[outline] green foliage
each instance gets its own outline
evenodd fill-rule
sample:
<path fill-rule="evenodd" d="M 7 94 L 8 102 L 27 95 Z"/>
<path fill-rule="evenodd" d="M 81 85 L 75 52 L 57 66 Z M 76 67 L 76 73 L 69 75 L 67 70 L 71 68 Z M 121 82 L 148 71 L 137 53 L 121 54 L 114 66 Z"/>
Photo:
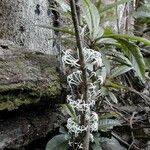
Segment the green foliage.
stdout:
<path fill-rule="evenodd" d="M 71 105 L 67 104 L 63 104 L 62 106 L 63 108 L 67 113 L 68 114 L 76 121 L 77 121 L 77 117 L 76 113 L 74 109 Z"/>
<path fill-rule="evenodd" d="M 122 51 L 121 56 L 120 54 L 120 59 L 122 59 L 123 60 L 121 64 L 121 67 L 120 65 L 116 67 L 116 69 L 111 72 L 113 73 L 109 76 L 112 78 L 127 72 L 128 71 L 132 69 L 135 70 L 137 76 L 144 82 L 145 74 L 145 63 L 139 47 L 137 46 L 136 46 L 135 42 L 141 42 L 145 44 L 146 45 L 150 45 L 150 41 L 145 39 L 133 36 L 116 34 L 108 34 L 107 32 L 107 35 L 103 35 L 102 38 L 111 38 L 117 41 L 114 43 L 112 43 L 113 47 L 113 49 L 111 50 L 116 51 L 115 53 L 117 54 L 118 49 Z M 97 39 L 98 44 L 102 44 L 100 42 L 100 38 L 99 40 Z M 118 61 L 115 57 L 113 60 L 117 62 Z M 114 45 L 117 48 L 114 50 Z M 125 57 L 124 58 L 124 59 L 121 58 Z M 113 55 L 112 57 L 114 57 Z M 117 73 L 116 71 L 117 69 Z"/>
<path fill-rule="evenodd" d="M 81 15 L 82 25 L 85 28 L 84 33 L 85 43 L 88 47 L 96 50 L 101 52 L 103 63 L 106 69 L 102 69 L 102 75 L 106 80 L 102 88 L 101 93 L 104 98 L 109 102 L 118 103 L 118 99 L 114 92 L 114 88 L 116 90 L 123 89 L 127 89 L 125 86 L 114 81 L 119 77 L 123 75 L 132 70 L 134 70 L 136 76 L 138 76 L 141 81 L 145 83 L 145 78 L 146 68 L 143 56 L 142 55 L 141 50 L 137 43 L 141 43 L 145 46 L 150 46 L 150 41 L 144 38 L 139 37 L 131 35 L 121 34 L 117 34 L 113 32 L 110 28 L 102 28 L 101 24 L 100 15 L 105 12 L 117 6 L 117 5 L 125 3 L 131 0 L 125 0 L 119 1 L 109 5 L 104 8 L 100 9 L 95 6 L 90 0 L 81 0 L 81 7 L 83 15 Z M 57 136 L 50 140 L 47 146 L 47 150 L 65 150 L 69 147 L 67 146 L 68 141 L 65 137 L 66 133 L 64 131 L 63 134 Z M 120 121 L 110 118 L 116 116 L 116 114 L 107 114 L 107 116 L 99 116 L 99 131 L 106 131 L 113 129 L 114 126 L 120 125 Z M 99 137 L 101 136 L 99 132 L 94 135 L 94 141 L 91 145 L 92 150 L 101 150 L 101 146 L 100 144 L 101 140 Z M 72 26 L 67 27 L 69 28 L 62 28 L 46 27 L 48 28 L 65 33 L 71 37 L 74 36 L 74 32 Z M 143 8 L 139 8 L 136 14 L 137 18 L 145 16 L 145 17 L 149 17 L 149 5 L 147 6 L 144 5 Z M 76 112 L 70 105 L 66 104 L 67 105 L 63 105 L 63 109 L 76 121 L 78 121 Z M 70 11 L 67 1 L 62 1 L 56 0 L 65 12 Z M 63 149 L 59 149 L 61 145 Z M 70 37 L 68 40 L 72 40 Z"/>
<path fill-rule="evenodd" d="M 118 120 L 110 119 L 102 119 L 100 120 L 99 121 L 99 130 L 103 131 L 107 131 L 111 129 L 113 129 L 114 126 L 120 126 L 121 125 L 119 121 Z"/>
<path fill-rule="evenodd" d="M 108 133 L 106 132 L 112 130 L 114 126 L 119 126 L 121 125 L 119 121 L 114 119 L 111 119 L 109 118 L 116 117 L 118 116 L 114 113 L 110 113 L 105 115 L 104 115 L 100 117 L 99 118 L 99 131 L 102 131 Z M 101 136 L 100 132 L 94 134 L 94 140 L 92 144 L 91 142 L 91 146 L 92 150 L 102 150 L 101 145 L 102 142 L 108 139 L 109 138 L 103 137 Z"/>
<path fill-rule="evenodd" d="M 84 18 L 86 22 L 86 23 L 88 26 L 90 34 L 90 36 L 92 40 L 97 38 L 101 37 L 103 33 L 103 29 L 100 26 L 100 16 L 98 11 L 95 5 L 89 0 L 82 0 L 82 7 L 81 7 L 83 11 Z"/>
<path fill-rule="evenodd" d="M 113 78 L 121 75 L 131 70 L 132 68 L 126 65 L 122 65 L 113 69 L 111 74 L 110 77 L 111 78 Z"/>
<path fill-rule="evenodd" d="M 67 138 L 68 138 L 67 135 L 68 134 L 61 134 L 59 135 L 58 135 L 54 137 L 48 142 L 46 146 L 46 150 L 68 150 L 69 149 L 69 145 L 68 142 L 69 142 Z"/>
<path fill-rule="evenodd" d="M 144 83 L 145 73 L 145 63 L 142 55 L 140 50 L 136 45 L 132 43 L 122 39 L 118 39 L 118 40 L 121 44 L 123 52 L 128 56 L 132 64 L 132 66 L 136 72 L 136 73 Z"/>

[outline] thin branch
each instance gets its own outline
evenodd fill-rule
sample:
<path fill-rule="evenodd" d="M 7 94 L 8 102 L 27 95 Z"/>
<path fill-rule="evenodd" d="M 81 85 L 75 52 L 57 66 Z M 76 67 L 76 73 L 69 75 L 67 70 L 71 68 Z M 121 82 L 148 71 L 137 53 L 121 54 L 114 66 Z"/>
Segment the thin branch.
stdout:
<path fill-rule="evenodd" d="M 133 113 L 130 119 L 130 126 L 132 139 L 132 142 L 129 147 L 128 150 L 130 150 L 133 146 L 135 142 L 135 139 L 133 131 L 133 120 L 135 116 L 137 113 L 138 112 L 133 112 Z"/>
<path fill-rule="evenodd" d="M 83 82 L 81 86 L 81 94 L 83 94 L 83 98 L 85 102 L 86 104 L 87 102 L 87 92 L 88 88 L 87 83 L 87 79 L 85 63 L 83 52 L 83 48 L 82 41 L 80 34 L 79 21 L 80 16 L 78 16 L 77 11 L 77 7 L 76 2 L 77 4 L 78 0 L 70 0 L 71 12 L 71 14 L 72 18 L 75 31 L 75 34 L 76 40 L 79 56 L 80 69 L 82 72 L 82 80 Z M 89 133 L 90 135 L 89 123 L 85 121 L 85 116 L 84 113 L 81 121 L 81 123 L 84 125 L 88 125 L 88 129 L 87 129 L 85 137 L 83 143 L 83 149 L 85 150 L 89 150 Z"/>

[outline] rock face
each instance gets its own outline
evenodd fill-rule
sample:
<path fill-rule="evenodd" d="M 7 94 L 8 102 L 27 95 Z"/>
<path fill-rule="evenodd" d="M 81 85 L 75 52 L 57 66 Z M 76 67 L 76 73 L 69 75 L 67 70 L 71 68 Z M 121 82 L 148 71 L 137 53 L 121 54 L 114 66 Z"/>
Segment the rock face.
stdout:
<path fill-rule="evenodd" d="M 0 38 L 3 39 L 12 41 L 16 44 L 24 47 L 33 51 L 35 50 L 38 51 L 49 54 L 53 54 L 52 48 L 53 44 L 53 39 L 52 41 L 53 34 L 52 30 L 43 28 L 35 25 L 44 25 L 48 26 L 48 25 L 52 24 L 53 20 L 52 19 L 52 14 L 50 8 L 50 6 L 53 0 L 1 0 L 0 3 Z"/>
<path fill-rule="evenodd" d="M 0 113 L 0 150 L 2 150 L 6 148 L 11 150 L 14 149 L 20 150 L 23 147 L 27 145 L 33 141 L 38 139 L 47 135 L 47 133 L 51 132 L 61 125 L 62 122 L 63 124 L 64 118 L 61 114 L 60 110 L 57 108 L 40 108 L 34 107 L 30 108 L 28 107 L 27 109 L 19 110 L 15 111 L 17 112 L 12 112 L 8 114 L 5 113 L 5 115 Z M 34 148 L 31 149 L 34 150 Z"/>
<path fill-rule="evenodd" d="M 36 103 L 43 100 L 49 101 L 53 99 L 56 99 L 61 93 L 61 89 L 60 85 L 58 72 L 56 71 L 57 67 L 57 62 L 54 56 L 37 52 L 28 52 L 31 50 L 27 50 L 20 47 L 14 46 L 10 41 L 6 41 L 0 40 L 0 110 L 13 110 L 23 105 L 27 105 L 32 103 Z"/>
<path fill-rule="evenodd" d="M 35 140 L 45 136 L 51 131 L 58 127 L 62 123 L 64 119 L 60 111 L 58 106 L 58 108 L 53 104 L 60 103 L 61 90 L 59 75 L 57 71 L 58 62 L 54 56 L 35 51 L 33 52 L 28 49 L 23 48 L 15 45 L 12 42 L 4 40 L 0 40 L 0 150 L 2 150 L 6 148 L 11 149 L 17 149 L 23 147 L 28 144 Z"/>

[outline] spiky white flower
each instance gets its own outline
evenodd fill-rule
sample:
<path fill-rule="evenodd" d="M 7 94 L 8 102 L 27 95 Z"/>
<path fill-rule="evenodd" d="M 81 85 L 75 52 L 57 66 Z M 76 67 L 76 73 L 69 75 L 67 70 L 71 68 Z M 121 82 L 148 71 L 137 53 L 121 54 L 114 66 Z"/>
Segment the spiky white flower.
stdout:
<path fill-rule="evenodd" d="M 91 112 L 90 123 L 90 127 L 91 131 L 98 131 L 98 114 L 93 111 Z"/>
<path fill-rule="evenodd" d="M 78 63 L 79 59 L 74 58 L 72 55 L 72 53 L 73 53 L 71 49 L 69 49 L 63 52 L 64 54 L 62 58 L 63 65 L 65 66 L 66 65 L 71 65 L 69 66 L 74 67 L 79 68 L 80 66 Z"/>
<path fill-rule="evenodd" d="M 73 85 L 76 85 L 77 86 L 81 84 L 82 80 L 81 76 L 82 72 L 78 70 L 75 72 L 74 72 L 71 74 L 67 76 L 67 81 L 71 90 L 73 90 Z"/>
<path fill-rule="evenodd" d="M 90 99 L 89 97 L 88 101 L 89 100 L 86 104 L 85 102 L 82 98 L 80 99 L 74 99 L 72 95 L 67 95 L 67 101 L 72 107 L 77 109 L 78 111 L 85 112 L 95 105 L 95 101 Z"/>
<path fill-rule="evenodd" d="M 74 119 L 70 118 L 67 120 L 67 126 L 66 127 L 68 128 L 69 132 L 74 134 L 76 138 L 79 134 L 79 133 L 83 133 L 82 132 L 87 130 L 87 126 L 81 125 L 77 125 L 79 124 L 74 121 L 72 120 Z"/>
<path fill-rule="evenodd" d="M 84 51 L 84 53 L 86 64 L 91 63 L 94 65 L 98 66 L 96 67 L 101 67 L 103 65 L 101 55 L 101 53 L 97 51 L 95 51 L 91 49 L 89 49 L 85 47 L 83 51 Z"/>

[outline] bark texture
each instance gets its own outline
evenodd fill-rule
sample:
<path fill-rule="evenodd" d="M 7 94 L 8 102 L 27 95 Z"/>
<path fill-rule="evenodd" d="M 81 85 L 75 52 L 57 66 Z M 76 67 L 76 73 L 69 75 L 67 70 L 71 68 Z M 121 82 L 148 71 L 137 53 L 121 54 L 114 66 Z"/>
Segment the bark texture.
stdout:
<path fill-rule="evenodd" d="M 1 38 L 13 41 L 16 44 L 22 46 L 29 49 L 51 54 L 53 53 L 52 49 L 53 43 L 53 39 L 52 41 L 53 34 L 52 30 L 39 27 L 34 25 L 44 25 L 48 26 L 48 25 L 52 24 L 52 14 L 50 8 L 50 4 L 52 0 L 1 0 L 0 3 L 0 40 Z"/>

